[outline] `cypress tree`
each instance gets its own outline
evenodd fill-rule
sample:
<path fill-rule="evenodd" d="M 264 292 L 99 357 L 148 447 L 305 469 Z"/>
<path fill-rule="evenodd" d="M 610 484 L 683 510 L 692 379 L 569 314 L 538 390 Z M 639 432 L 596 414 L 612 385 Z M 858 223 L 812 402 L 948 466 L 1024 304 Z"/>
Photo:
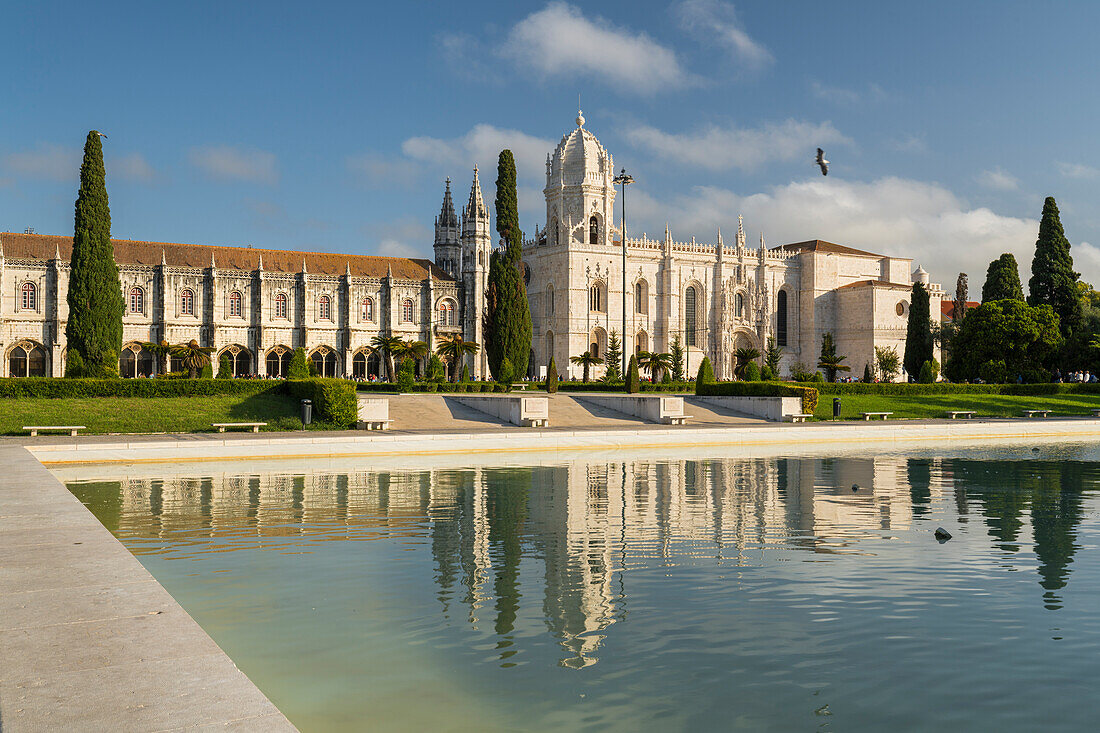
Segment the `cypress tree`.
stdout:
<path fill-rule="evenodd" d="M 967 312 L 968 292 L 968 277 L 966 273 L 960 273 L 957 279 L 955 296 L 954 301 L 954 311 L 953 320 L 956 324 L 960 323 L 965 317 Z"/>
<path fill-rule="evenodd" d="M 716 381 L 714 373 L 709 357 L 704 357 L 701 362 L 696 377 L 696 387 L 702 384 L 714 384 Z"/>
<path fill-rule="evenodd" d="M 507 359 L 525 374 L 530 360 L 532 329 L 531 318 L 523 275 L 522 248 L 522 233 L 519 228 L 515 165 L 512 151 L 505 149 L 499 154 L 496 199 L 496 227 L 503 240 L 504 248 L 493 252 L 490 261 L 485 321 L 486 349 L 490 370 L 499 380 L 503 361 Z"/>
<path fill-rule="evenodd" d="M 232 369 L 228 353 L 223 353 L 219 360 L 219 366 L 216 379 L 232 379 Z"/>
<path fill-rule="evenodd" d="M 870 363 L 865 363 L 865 367 L 863 375 L 863 383 L 869 383 L 873 382 L 873 375 Z"/>
<path fill-rule="evenodd" d="M 83 366 L 81 375 L 70 369 L 68 376 L 118 377 L 118 360 L 122 344 L 123 297 L 111 239 L 111 223 L 100 135 L 95 130 L 88 132 L 80 174 L 80 186 L 75 208 L 73 245 L 67 301 L 69 310 L 66 332 L 69 351 L 78 353 Z"/>
<path fill-rule="evenodd" d="M 903 358 L 903 364 L 908 374 L 915 378 L 919 376 L 922 365 L 933 358 L 933 341 L 931 329 L 929 293 L 922 283 L 916 281 L 913 285 L 908 319 L 906 340 Z"/>
<path fill-rule="evenodd" d="M 672 377 L 673 381 L 680 382 L 684 381 L 684 350 L 680 338 L 679 333 L 675 333 L 671 342 L 669 352 L 672 362 Z"/>
<path fill-rule="evenodd" d="M 1009 299 L 1024 300 L 1018 265 L 1014 256 L 1010 253 L 1003 253 L 998 259 L 991 262 L 987 271 L 987 276 L 982 291 L 982 303 L 998 300 Z"/>
<path fill-rule="evenodd" d="M 1065 236 L 1056 202 L 1053 197 L 1047 197 L 1045 201 L 1032 266 L 1032 275 L 1029 281 L 1029 296 L 1027 301 L 1030 306 L 1050 305 L 1059 317 L 1063 336 L 1067 335 L 1079 325 L 1082 315 L 1079 291 L 1077 287 L 1078 273 L 1074 272 L 1069 242 Z"/>
<path fill-rule="evenodd" d="M 551 357 L 548 367 L 545 388 L 547 393 L 551 394 L 557 392 L 559 379 L 554 359 Z"/>
<path fill-rule="evenodd" d="M 311 376 L 306 354 L 304 348 L 300 347 L 294 349 L 288 368 L 287 379 L 306 379 Z"/>
<path fill-rule="evenodd" d="M 622 381 L 621 366 L 622 356 L 620 339 L 616 330 L 612 329 L 608 336 L 608 348 L 604 362 L 606 367 L 604 381 L 611 383 Z"/>
<path fill-rule="evenodd" d="M 640 390 L 640 376 L 636 356 L 631 354 L 626 377 L 626 389 L 629 394 L 637 394 Z"/>

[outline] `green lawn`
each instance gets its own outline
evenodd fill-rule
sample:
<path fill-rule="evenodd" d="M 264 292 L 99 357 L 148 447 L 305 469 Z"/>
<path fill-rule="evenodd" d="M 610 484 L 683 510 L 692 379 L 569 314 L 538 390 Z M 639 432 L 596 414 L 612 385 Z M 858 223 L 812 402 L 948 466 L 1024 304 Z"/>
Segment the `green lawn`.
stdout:
<path fill-rule="evenodd" d="M 126 433 L 188 432 L 212 431 L 211 422 L 268 422 L 268 430 L 300 429 L 297 400 L 287 395 L 260 394 L 253 396 L 231 395 L 151 398 L 0 398 L 0 434 L 17 435 L 26 433 L 20 429 L 25 425 L 85 425 L 89 434 Z"/>
<path fill-rule="evenodd" d="M 861 412 L 893 412 L 892 419 L 945 418 L 948 410 L 975 410 L 977 416 L 1021 417 L 1024 409 L 1050 409 L 1053 415 L 1090 415 L 1091 409 L 1100 409 L 1100 395 L 1072 394 L 1028 396 L 980 394 L 910 395 L 906 396 L 874 395 L 840 395 L 842 406 L 841 419 L 861 419 Z M 824 395 L 819 396 L 819 402 L 815 414 L 816 419 L 832 419 L 833 395 Z"/>

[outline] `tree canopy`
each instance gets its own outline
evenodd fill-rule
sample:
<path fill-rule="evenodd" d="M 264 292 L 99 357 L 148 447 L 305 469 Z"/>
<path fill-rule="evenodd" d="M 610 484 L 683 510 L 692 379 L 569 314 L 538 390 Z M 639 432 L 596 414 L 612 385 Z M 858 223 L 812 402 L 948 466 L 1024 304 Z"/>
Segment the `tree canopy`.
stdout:
<path fill-rule="evenodd" d="M 1028 305 L 1050 305 L 1059 317 L 1062 336 L 1068 335 L 1079 325 L 1081 318 L 1080 296 L 1077 285 L 1079 274 L 1073 271 L 1073 264 L 1069 244 L 1060 221 L 1059 210 L 1053 197 L 1047 197 L 1045 201 L 1032 266 L 1032 275 L 1029 281 Z"/>
<path fill-rule="evenodd" d="M 914 282 L 912 289 L 903 362 L 906 372 L 914 378 L 918 376 L 924 362 L 933 360 L 934 347 L 931 326 L 929 293 L 921 282 Z"/>
<path fill-rule="evenodd" d="M 1024 294 L 1022 288 L 1017 261 L 1012 253 L 1004 253 L 998 259 L 991 262 L 988 268 L 985 282 L 982 291 L 982 302 L 1010 299 L 1024 300 Z"/>
<path fill-rule="evenodd" d="M 1002 361 L 1010 379 L 1020 376 L 1026 381 L 1044 381 L 1045 368 L 1057 354 L 1063 343 L 1058 317 L 1049 305 L 1031 306 L 1014 298 L 984 303 L 969 313 L 955 338 L 952 354 L 944 370 L 952 381 L 970 381 L 982 376 L 982 369 L 987 363 Z"/>
<path fill-rule="evenodd" d="M 526 375 L 530 361 L 532 325 L 525 283 L 523 278 L 522 245 L 522 234 L 519 228 L 514 157 L 509 149 L 499 154 L 496 202 L 496 215 L 497 229 L 504 241 L 504 247 L 493 252 L 490 261 L 485 319 L 485 347 L 490 370 L 499 381 L 504 360 L 509 360 L 519 375 Z"/>

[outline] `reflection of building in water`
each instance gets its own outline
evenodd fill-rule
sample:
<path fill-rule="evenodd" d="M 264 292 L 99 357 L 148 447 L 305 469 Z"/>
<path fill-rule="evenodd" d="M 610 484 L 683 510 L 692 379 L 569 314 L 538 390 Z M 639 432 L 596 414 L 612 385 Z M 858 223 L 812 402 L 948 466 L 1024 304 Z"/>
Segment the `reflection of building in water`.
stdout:
<path fill-rule="evenodd" d="M 120 482 L 118 532 L 125 538 L 172 534 L 174 539 L 224 543 L 224 549 L 380 538 L 429 538 L 438 596 L 446 619 L 459 610 L 473 628 L 495 634 L 502 664 L 518 651 L 515 630 L 522 600 L 541 597 L 542 617 L 561 648 L 561 665 L 578 669 L 595 663 L 609 627 L 625 618 L 632 570 L 699 563 L 758 564 L 760 551 L 851 552 L 860 540 L 907 528 L 939 502 L 953 501 L 960 516 L 975 506 L 1001 550 L 1018 553 L 1025 519 L 1030 519 L 1046 606 L 1058 609 L 1076 547 L 1076 529 L 1083 515 L 1080 464 L 1024 463 L 878 457 L 821 459 L 801 458 L 677 461 L 577 461 L 555 466 L 297 475 L 265 474 L 163 479 L 129 478 Z"/>

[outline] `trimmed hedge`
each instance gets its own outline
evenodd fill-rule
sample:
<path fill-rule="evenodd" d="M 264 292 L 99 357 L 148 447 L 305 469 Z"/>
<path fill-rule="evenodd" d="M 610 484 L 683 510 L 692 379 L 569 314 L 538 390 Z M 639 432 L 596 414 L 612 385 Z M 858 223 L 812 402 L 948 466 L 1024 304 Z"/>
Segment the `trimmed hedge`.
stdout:
<path fill-rule="evenodd" d="M 326 378 L 304 380 L 291 380 L 286 383 L 290 395 L 297 399 L 311 399 L 316 414 L 319 419 L 341 427 L 348 427 L 356 422 L 358 413 L 356 392 L 351 382 L 342 379 Z"/>
<path fill-rule="evenodd" d="M 500 391 L 495 389 L 498 385 L 493 382 L 468 382 L 454 383 L 450 382 L 434 383 L 419 382 L 412 385 L 406 392 L 411 393 L 438 392 L 444 393 L 465 392 L 487 392 Z M 395 383 L 373 382 L 350 382 L 357 391 L 364 392 L 398 393 L 400 391 Z"/>
<path fill-rule="evenodd" d="M 1043 383 L 1021 384 L 961 384 L 940 382 L 931 384 L 907 383 L 828 383 L 815 386 L 822 395 L 870 395 L 903 396 L 967 394 L 1040 395 L 1067 394 L 1100 394 L 1100 383 Z"/>
<path fill-rule="evenodd" d="M 801 397 L 802 411 L 806 414 L 814 414 L 818 401 L 818 390 L 813 387 L 781 383 L 765 382 L 722 382 L 698 385 L 696 394 L 702 396 L 741 396 L 764 397 Z"/>
<path fill-rule="evenodd" d="M 223 395 L 253 395 L 271 391 L 278 393 L 285 390 L 285 382 L 275 380 L 244 380 L 182 379 L 64 379 L 45 377 L 29 377 L 25 378 L 0 378 L 0 398 L 82 398 L 105 397 L 177 397 Z"/>

